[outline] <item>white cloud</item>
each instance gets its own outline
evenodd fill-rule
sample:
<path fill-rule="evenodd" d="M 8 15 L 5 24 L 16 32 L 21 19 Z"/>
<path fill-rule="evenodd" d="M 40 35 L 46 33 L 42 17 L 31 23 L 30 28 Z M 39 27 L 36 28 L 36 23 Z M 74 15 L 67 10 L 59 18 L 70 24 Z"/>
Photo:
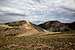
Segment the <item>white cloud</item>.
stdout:
<path fill-rule="evenodd" d="M 68 23 L 68 20 L 73 21 L 74 21 L 75 18 L 71 16 L 73 16 L 74 15 L 75 17 L 74 13 L 75 15 L 75 11 L 70 11 L 66 9 L 62 8 L 63 7 L 69 8 L 75 10 L 75 4 L 74 0 L 68 0 L 70 1 L 66 0 L 1 0 L 3 1 L 0 0 L 1 1 L 0 4 L 0 10 L 4 12 L 0 12 L 0 15 L 4 16 L 4 17 L 0 17 L 1 18 L 6 21 L 7 19 L 8 21 L 12 20 L 10 21 L 15 20 L 19 20 L 24 19 L 31 20 L 31 21 L 36 23 L 36 21 L 45 22 L 43 21 L 54 20 L 60 20 L 61 18 L 61 21 L 67 21 Z M 27 16 L 15 16 L 15 17 L 12 15 L 13 16 L 9 15 L 11 17 L 6 17 L 7 16 L 3 14 L 7 14 L 6 13 L 10 14 L 11 13 L 15 13 L 25 15 Z M 73 20 L 70 19 L 74 18 L 73 19 Z M 71 17 L 73 18 L 70 18 Z M 66 19 L 63 19 L 64 18 Z"/>

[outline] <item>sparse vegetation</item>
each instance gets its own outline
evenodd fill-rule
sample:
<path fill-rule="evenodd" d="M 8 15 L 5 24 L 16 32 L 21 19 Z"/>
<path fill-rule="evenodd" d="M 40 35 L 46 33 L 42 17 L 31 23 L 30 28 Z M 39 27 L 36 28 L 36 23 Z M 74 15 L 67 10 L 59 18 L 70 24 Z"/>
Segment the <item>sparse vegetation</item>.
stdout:
<path fill-rule="evenodd" d="M 24 33 L 24 35 L 25 35 L 25 32 L 20 32 L 19 28 L 13 27 L 15 26 L 9 26 L 9 24 L 7 28 L 7 25 L 3 26 L 0 26 L 0 30 L 1 28 L 0 33 L 0 50 L 75 50 L 75 39 L 74 41 L 75 37 L 75 30 L 68 31 L 66 32 L 59 32 L 61 33 L 52 32 L 54 33 L 50 32 L 39 32 L 38 35 L 35 31 L 35 35 L 31 32 L 33 35 L 26 36 L 23 36 L 17 37 L 18 34 L 16 33 L 20 33 L 20 35 Z M 9 28 L 12 27 L 14 28 Z"/>
<path fill-rule="evenodd" d="M 24 49 L 28 50 L 32 50 L 30 49 L 34 50 L 38 50 L 39 49 L 40 50 L 41 49 L 45 50 L 44 49 L 48 50 L 49 49 L 53 50 L 51 49 L 56 50 L 62 50 L 60 49 L 67 50 L 75 50 L 75 39 L 74 41 L 75 37 L 75 36 L 71 35 L 68 36 L 68 34 L 69 33 L 64 33 L 67 34 L 67 35 L 62 34 L 51 34 L 53 35 L 49 34 L 41 35 L 37 35 L 33 36 L 35 35 L 31 36 L 26 36 L 20 37 L 10 36 L 10 35 L 5 37 L 1 36 L 0 37 L 0 48 L 2 49 L 3 47 L 3 50 L 5 49 L 14 50 L 26 50 Z M 74 34 L 73 32 L 72 34 Z"/>

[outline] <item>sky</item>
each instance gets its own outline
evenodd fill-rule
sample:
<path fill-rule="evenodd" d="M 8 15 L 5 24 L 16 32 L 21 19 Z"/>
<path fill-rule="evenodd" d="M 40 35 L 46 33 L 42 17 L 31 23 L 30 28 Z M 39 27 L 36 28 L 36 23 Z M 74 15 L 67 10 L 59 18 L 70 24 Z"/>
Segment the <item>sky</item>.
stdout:
<path fill-rule="evenodd" d="M 28 20 L 35 24 L 39 24 L 43 23 L 47 21 L 50 21 L 57 20 L 61 22 L 68 23 L 75 21 L 75 0 L 0 0 L 0 23 L 10 22 L 15 21 L 24 20 Z"/>

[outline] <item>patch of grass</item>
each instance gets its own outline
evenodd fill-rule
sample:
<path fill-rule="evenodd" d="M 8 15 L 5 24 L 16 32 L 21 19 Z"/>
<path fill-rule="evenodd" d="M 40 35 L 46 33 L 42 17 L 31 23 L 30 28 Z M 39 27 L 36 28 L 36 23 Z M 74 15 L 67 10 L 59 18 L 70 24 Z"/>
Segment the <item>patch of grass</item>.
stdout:
<path fill-rule="evenodd" d="M 0 50 L 11 50 L 8 48 L 0 48 Z"/>
<path fill-rule="evenodd" d="M 6 25 L 0 25 L 0 27 L 7 28 L 13 28 L 13 27 Z"/>

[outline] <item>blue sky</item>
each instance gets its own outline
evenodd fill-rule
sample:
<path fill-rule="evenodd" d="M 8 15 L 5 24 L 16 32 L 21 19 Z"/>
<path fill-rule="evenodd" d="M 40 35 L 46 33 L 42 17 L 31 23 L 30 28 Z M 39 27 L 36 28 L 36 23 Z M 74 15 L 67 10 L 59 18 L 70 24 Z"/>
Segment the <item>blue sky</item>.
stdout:
<path fill-rule="evenodd" d="M 56 20 L 63 22 L 71 22 L 75 21 L 75 0 L 0 0 L 0 22 L 10 22 L 18 20 L 28 20 L 36 24 L 39 24 L 47 21 Z"/>

